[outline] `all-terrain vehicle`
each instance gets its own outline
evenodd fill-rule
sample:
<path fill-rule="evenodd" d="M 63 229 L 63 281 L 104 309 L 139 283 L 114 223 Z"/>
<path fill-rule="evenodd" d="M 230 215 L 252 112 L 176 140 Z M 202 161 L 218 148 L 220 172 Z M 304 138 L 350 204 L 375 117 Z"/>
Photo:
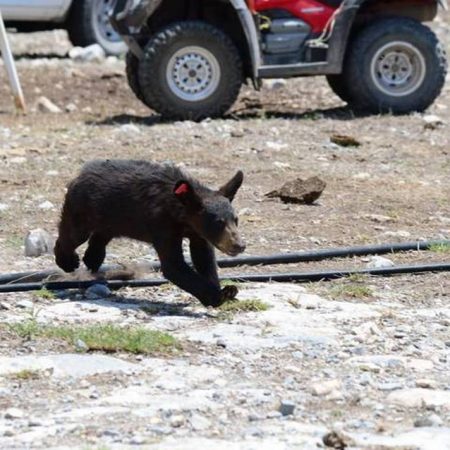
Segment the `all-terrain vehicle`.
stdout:
<path fill-rule="evenodd" d="M 221 115 L 227 111 L 236 99 L 243 81 L 249 78 L 258 89 L 262 79 L 325 75 L 333 91 L 353 108 L 374 113 L 389 112 L 398 114 L 425 110 L 438 96 L 445 82 L 447 65 L 445 53 L 435 34 L 421 22 L 431 21 L 436 17 L 439 5 L 447 9 L 447 0 L 118 0 L 112 12 L 111 22 L 130 48 L 127 58 L 127 73 L 129 85 L 137 97 L 148 106 L 168 118 L 197 120 Z"/>

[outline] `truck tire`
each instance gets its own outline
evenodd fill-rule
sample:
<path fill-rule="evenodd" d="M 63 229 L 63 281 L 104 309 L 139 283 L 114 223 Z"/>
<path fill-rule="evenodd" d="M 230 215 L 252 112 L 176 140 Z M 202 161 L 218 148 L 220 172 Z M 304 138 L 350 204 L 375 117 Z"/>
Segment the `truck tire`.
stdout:
<path fill-rule="evenodd" d="M 109 22 L 109 11 L 112 4 L 110 0 L 73 0 L 66 25 L 70 41 L 76 46 L 85 47 L 97 43 L 104 49 L 107 54 L 114 55 L 123 54 L 126 50 L 126 46 Z"/>
<path fill-rule="evenodd" d="M 225 113 L 235 101 L 239 93 L 243 78 L 242 62 L 238 50 L 228 36 L 218 29 L 207 23 L 199 21 L 186 21 L 172 24 L 164 28 L 150 39 L 144 50 L 144 56 L 139 62 L 139 86 L 146 103 L 166 118 L 181 120 L 193 120 L 198 121 L 208 117 L 217 117 Z"/>
<path fill-rule="evenodd" d="M 372 113 L 389 112 L 396 114 L 405 114 L 415 111 L 423 111 L 431 105 L 440 93 L 444 85 L 447 71 L 447 63 L 444 50 L 433 32 L 427 27 L 412 19 L 400 17 L 392 17 L 379 20 L 362 29 L 352 41 L 344 63 L 344 70 L 342 75 L 345 79 L 350 103 L 353 108 Z"/>
<path fill-rule="evenodd" d="M 145 99 L 141 92 L 141 89 L 139 83 L 139 78 L 138 74 L 139 66 L 139 61 L 137 57 L 129 50 L 126 55 L 126 75 L 129 86 L 132 91 L 135 95 L 141 102 L 145 103 Z"/>

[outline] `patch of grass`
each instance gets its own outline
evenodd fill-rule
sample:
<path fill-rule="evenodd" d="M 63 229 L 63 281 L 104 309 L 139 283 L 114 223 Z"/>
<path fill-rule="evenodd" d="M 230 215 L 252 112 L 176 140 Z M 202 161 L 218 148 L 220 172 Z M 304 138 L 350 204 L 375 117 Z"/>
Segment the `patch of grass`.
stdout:
<path fill-rule="evenodd" d="M 218 309 L 222 312 L 230 313 L 249 312 L 254 312 L 265 311 L 269 309 L 269 305 L 257 299 L 248 299 L 246 300 L 233 300 L 227 301 L 221 305 Z"/>
<path fill-rule="evenodd" d="M 330 294 L 332 298 L 354 298 L 358 299 L 372 297 L 373 293 L 372 289 L 368 285 L 360 284 L 353 283 L 351 284 L 344 284 L 335 286 L 330 290 Z"/>
<path fill-rule="evenodd" d="M 21 381 L 35 380 L 40 378 L 42 374 L 42 372 L 38 370 L 23 369 L 21 371 L 14 373 L 10 375 L 10 378 L 14 380 Z"/>
<path fill-rule="evenodd" d="M 232 280 L 227 279 L 220 281 L 220 284 L 222 288 L 228 286 L 234 286 L 238 287 L 242 284 L 237 282 L 236 282 Z"/>
<path fill-rule="evenodd" d="M 429 250 L 436 253 L 450 253 L 450 244 L 442 243 L 438 243 L 440 244 L 434 244 L 430 245 Z"/>
<path fill-rule="evenodd" d="M 55 296 L 54 292 L 50 291 L 44 287 L 38 291 L 35 292 L 34 295 L 40 298 L 49 300 L 54 299 L 56 298 L 56 294 Z"/>
<path fill-rule="evenodd" d="M 10 325 L 9 328 L 19 336 L 26 339 L 37 338 L 45 338 L 65 341 L 71 344 L 75 344 L 79 340 L 83 341 L 86 345 L 88 351 L 95 351 L 116 352 L 123 351 L 136 354 L 147 354 L 171 352 L 180 348 L 178 341 L 172 336 L 166 333 L 147 329 L 143 327 L 122 327 L 112 324 L 97 324 L 85 326 L 68 325 L 60 326 L 45 325 L 39 324 L 34 318 L 26 321 Z"/>

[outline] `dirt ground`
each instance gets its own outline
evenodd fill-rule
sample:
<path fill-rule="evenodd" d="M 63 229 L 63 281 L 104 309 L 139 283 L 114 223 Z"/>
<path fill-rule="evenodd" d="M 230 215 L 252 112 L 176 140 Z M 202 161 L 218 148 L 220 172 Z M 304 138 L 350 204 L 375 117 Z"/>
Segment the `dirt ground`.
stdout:
<path fill-rule="evenodd" d="M 243 87 L 238 101 L 224 119 L 189 122 L 166 122 L 135 99 L 125 82 L 123 61 L 113 58 L 101 63 L 76 63 L 65 57 L 69 44 L 64 33 L 56 32 L 11 36 L 29 112 L 25 115 L 14 112 L 4 70 L 0 72 L 0 273 L 54 268 L 51 254 L 34 259 L 24 257 L 24 238 L 29 230 L 42 227 L 56 237 L 59 212 L 67 184 L 85 162 L 95 158 L 136 158 L 179 163 L 205 183 L 217 187 L 239 169 L 244 170 L 245 182 L 234 201 L 249 256 L 334 247 L 435 239 L 450 239 L 450 81 L 446 84 L 441 95 L 427 113 L 404 116 L 356 116 L 335 96 L 321 77 L 292 80 L 278 88 L 266 84 L 259 93 L 250 86 Z M 442 308 L 443 320 L 449 316 L 450 278 L 447 273 L 363 279 L 374 293 L 366 298 L 345 298 L 349 304 L 375 306 L 378 301 L 392 302 L 398 308 Z M 328 184 L 319 200 L 313 205 L 287 205 L 278 200 L 265 198 L 265 194 L 295 177 L 307 178 L 316 174 Z M 268 268 L 222 269 L 221 275 L 267 271 L 301 271 L 366 267 L 369 258 L 353 258 Z M 106 263 L 128 263 L 154 258 L 154 252 L 142 243 L 119 239 L 110 245 Z M 396 264 L 450 262 L 450 252 L 444 250 L 386 255 Z M 306 286 L 307 292 L 331 298 L 333 289 L 349 283 L 343 280 L 329 283 L 323 282 Z M 22 353 L 24 344 L 8 334 L 3 336 L 0 355 L 14 356 Z M 43 95 L 64 110 L 60 114 L 38 113 L 35 101 Z M 359 147 L 342 147 L 329 141 L 333 134 L 350 135 L 361 143 Z M 36 381 L 22 387 L 28 396 L 34 389 L 58 391 L 58 382 Z M 14 305 L 23 298 L 39 304 L 47 302 L 30 294 L 0 295 L 0 300 Z M 450 54 L 450 30 L 447 15 L 435 26 Z M 138 299 L 165 297 L 164 291 L 146 289 L 122 294 L 126 299 L 135 294 Z M 318 411 L 322 406 L 331 414 L 331 400 L 312 404 L 317 411 L 315 422 L 328 427 L 330 415 L 321 416 Z M 93 432 L 89 439 L 71 437 L 66 445 L 102 444 L 102 438 Z M 196 363 L 211 351 L 206 343 L 187 354 Z M 408 410 L 399 420 L 392 416 L 388 430 L 412 421 Z M 433 114 L 442 121 L 435 126 L 427 126 L 424 116 Z M 449 342 L 448 323 L 435 339 Z M 94 381 L 105 391 L 112 379 Z M 272 366 L 283 365 L 274 352 Z M 441 417 L 447 425 L 450 417 L 446 411 Z M 123 382 L 118 375 L 113 383 L 120 386 Z M 56 446 L 64 444 L 55 438 L 50 444 Z M 89 436 L 89 429 L 85 428 L 81 437 Z M 272 380 L 275 385 L 278 374 L 273 373 Z M 171 289 L 177 299 L 180 291 Z M 240 376 L 236 365 L 233 376 Z M 59 352 L 55 346 L 46 351 Z"/>

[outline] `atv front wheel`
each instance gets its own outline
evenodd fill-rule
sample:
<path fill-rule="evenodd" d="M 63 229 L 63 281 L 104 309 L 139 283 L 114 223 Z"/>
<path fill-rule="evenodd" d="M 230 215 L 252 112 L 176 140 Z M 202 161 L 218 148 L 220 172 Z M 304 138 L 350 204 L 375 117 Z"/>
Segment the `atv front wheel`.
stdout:
<path fill-rule="evenodd" d="M 445 53 L 435 35 L 429 28 L 412 19 L 393 17 L 376 21 L 359 32 L 352 42 L 344 64 L 343 78 L 345 82 L 348 99 L 352 107 L 372 113 L 389 112 L 401 114 L 424 110 L 430 106 L 441 92 L 446 77 L 447 67 Z"/>
<path fill-rule="evenodd" d="M 139 81 L 140 91 L 146 103 L 166 118 L 185 120 L 201 120 L 207 117 L 216 117 L 225 113 L 237 98 L 243 79 L 242 63 L 238 50 L 228 36 L 218 29 L 206 23 L 197 21 L 187 21 L 170 25 L 159 32 L 146 44 L 144 57 L 139 61 Z"/>

